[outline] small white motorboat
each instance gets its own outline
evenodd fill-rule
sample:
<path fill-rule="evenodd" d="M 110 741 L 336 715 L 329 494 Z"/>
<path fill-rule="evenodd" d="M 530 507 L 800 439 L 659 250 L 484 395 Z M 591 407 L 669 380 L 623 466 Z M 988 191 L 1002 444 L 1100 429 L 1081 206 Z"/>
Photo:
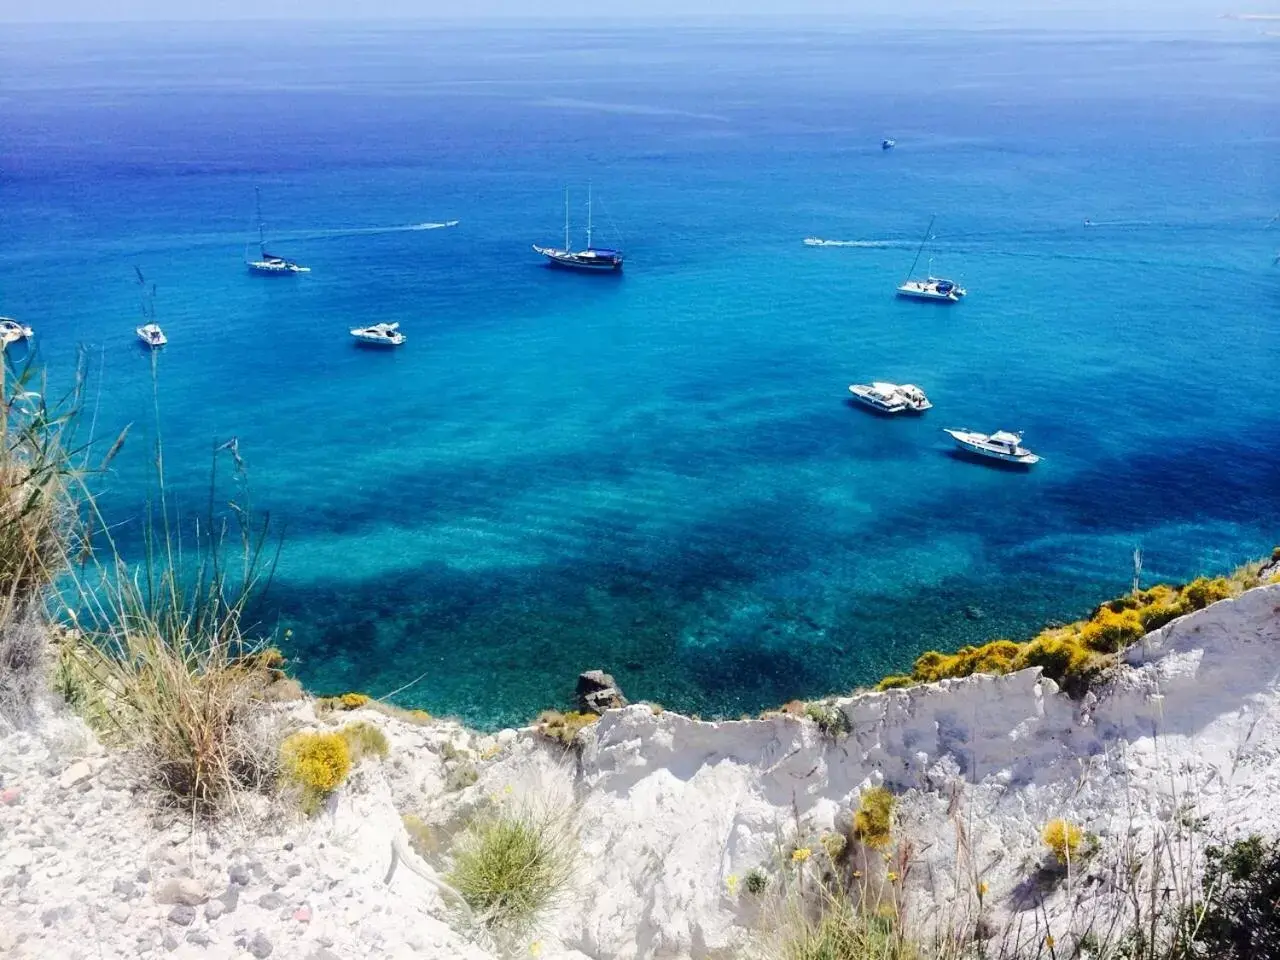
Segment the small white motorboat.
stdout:
<path fill-rule="evenodd" d="M 350 330 L 351 336 L 361 343 L 382 346 L 400 346 L 407 340 L 406 336 L 398 331 L 399 323 L 381 323 L 362 328 L 354 328 Z"/>
<path fill-rule="evenodd" d="M 3 347 L 20 340 L 30 339 L 33 335 L 33 331 L 31 327 L 22 324 L 12 318 L 0 317 L 0 339 Z"/>
<path fill-rule="evenodd" d="M 877 381 L 869 384 L 851 384 L 848 389 L 855 400 L 878 411 L 891 414 L 907 412 L 922 412 L 931 408 L 931 404 L 922 390 L 913 384 L 898 384 Z"/>
<path fill-rule="evenodd" d="M 1021 445 L 1022 435 L 1016 432 L 998 431 L 989 435 L 967 430 L 949 428 L 944 431 L 951 436 L 962 450 L 984 457 L 1011 463 L 1028 466 L 1038 463 L 1042 459 Z"/>
<path fill-rule="evenodd" d="M 881 140 L 881 150 L 892 150 L 896 145 L 896 140 L 889 138 Z"/>
<path fill-rule="evenodd" d="M 154 349 L 164 346 L 167 342 L 167 338 L 159 325 L 153 322 L 136 328 L 136 334 L 139 340 L 149 348 Z"/>

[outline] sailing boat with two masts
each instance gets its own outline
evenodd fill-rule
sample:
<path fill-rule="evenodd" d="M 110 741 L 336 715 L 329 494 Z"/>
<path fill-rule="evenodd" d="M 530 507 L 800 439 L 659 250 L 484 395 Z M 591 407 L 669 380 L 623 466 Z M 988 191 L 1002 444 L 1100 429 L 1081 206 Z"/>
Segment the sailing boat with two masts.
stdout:
<path fill-rule="evenodd" d="M 310 272 L 310 268 L 299 264 L 293 260 L 267 252 L 265 244 L 265 229 L 261 211 L 260 191 L 255 187 L 255 201 L 258 231 L 258 242 L 259 254 L 257 259 L 253 259 L 251 252 L 252 243 L 246 245 L 245 256 L 246 266 L 251 273 L 272 276 L 291 275 Z"/>
<path fill-rule="evenodd" d="M 565 231 L 563 248 L 545 247 L 533 244 L 533 250 L 547 259 L 550 266 L 596 272 L 608 272 L 621 270 L 624 258 L 620 250 L 594 247 L 592 243 L 593 226 L 592 217 L 592 192 L 589 184 L 587 208 L 586 248 L 579 251 L 572 251 L 570 244 L 570 193 L 567 187 L 565 193 Z"/>
<path fill-rule="evenodd" d="M 932 230 L 937 216 L 931 218 L 929 226 L 919 246 L 906 280 L 897 287 L 897 295 L 904 298 L 940 302 L 957 302 L 966 295 L 966 290 L 953 281 L 932 276 L 932 260 L 929 261 L 929 271 L 924 280 L 912 278 L 925 245 L 932 237 Z"/>

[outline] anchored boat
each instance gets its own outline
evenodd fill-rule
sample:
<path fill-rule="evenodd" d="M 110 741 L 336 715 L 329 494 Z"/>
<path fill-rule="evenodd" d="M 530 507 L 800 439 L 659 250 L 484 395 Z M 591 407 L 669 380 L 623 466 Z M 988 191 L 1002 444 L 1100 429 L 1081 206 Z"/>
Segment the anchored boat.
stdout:
<path fill-rule="evenodd" d="M 940 302 L 957 302 L 966 295 L 966 290 L 953 281 L 932 276 L 932 259 L 929 263 L 929 272 L 924 279 L 913 279 L 911 276 L 914 272 L 926 243 L 931 239 L 932 229 L 937 217 L 933 217 L 919 246 L 906 280 L 897 289 L 897 295 L 904 298 Z"/>
<path fill-rule="evenodd" d="M 394 323 L 381 323 L 362 328 L 354 328 L 350 330 L 350 335 L 360 343 L 378 346 L 398 346 L 403 344 L 407 338 L 404 334 L 399 332 L 399 322 Z"/>
<path fill-rule="evenodd" d="M 909 412 L 920 413 L 931 408 L 931 404 L 923 390 L 912 384 L 899 384 L 877 381 L 869 384 L 852 384 L 848 389 L 855 400 L 880 412 L 893 414 Z"/>
<path fill-rule="evenodd" d="M 564 244 L 562 248 L 547 247 L 534 245 L 533 250 L 547 259 L 548 263 L 552 266 L 591 272 L 612 272 L 621 270 L 624 257 L 621 251 L 608 248 L 597 248 L 593 246 L 592 193 L 589 185 L 587 211 L 586 247 L 578 251 L 572 251 L 570 240 L 570 195 L 568 187 L 565 193 L 565 211 Z"/>
<path fill-rule="evenodd" d="M 12 318 L 0 317 L 0 350 L 20 340 L 28 340 L 34 335 L 31 327 L 20 323 Z"/>
<path fill-rule="evenodd" d="M 1016 432 L 998 431 L 989 435 L 965 429 L 948 429 L 944 431 L 954 439 L 958 447 L 967 452 L 986 458 L 1027 466 L 1034 465 L 1042 459 L 1021 445 L 1022 435 Z"/>
<path fill-rule="evenodd" d="M 259 237 L 257 259 L 253 259 L 247 245 L 245 255 L 246 268 L 253 274 L 275 276 L 293 275 L 310 272 L 310 268 L 299 264 L 293 260 L 268 252 L 265 246 L 265 227 L 261 212 L 260 191 L 255 187 L 255 204 Z"/>

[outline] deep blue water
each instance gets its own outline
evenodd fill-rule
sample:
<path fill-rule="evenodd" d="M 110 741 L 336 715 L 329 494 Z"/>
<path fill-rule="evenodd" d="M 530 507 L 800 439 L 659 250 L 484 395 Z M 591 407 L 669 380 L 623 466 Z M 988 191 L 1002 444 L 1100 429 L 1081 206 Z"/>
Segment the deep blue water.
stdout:
<path fill-rule="evenodd" d="M 0 312 L 32 323 L 53 383 L 69 377 L 78 345 L 90 346 L 97 434 L 136 426 L 101 490 L 124 543 L 148 496 L 153 422 L 148 358 L 136 346 L 135 263 L 158 285 L 157 311 L 171 341 L 157 362 L 168 484 L 184 512 L 201 504 L 213 444 L 238 436 L 256 500 L 287 533 L 265 616 L 293 631 L 287 646 L 308 685 L 381 694 L 426 674 L 400 701 L 486 725 L 524 719 L 568 697 L 579 669 L 608 667 L 631 695 L 706 714 L 733 714 L 870 681 L 930 647 L 1030 633 L 1047 620 L 1073 618 L 1129 582 L 1131 549 L 1144 547 L 1148 580 L 1222 571 L 1280 541 L 1280 229 L 1265 226 L 1280 210 L 1280 59 L 1275 41 L 1225 25 L 1208 34 L 730 28 L 265 27 L 8 27 L 0 40 Z M 626 246 L 623 278 L 571 276 L 543 269 L 528 244 L 559 239 L 564 185 L 596 184 L 598 239 Z M 1025 475 L 953 459 L 942 426 L 1021 429 L 1045 462 Z M 935 269 L 962 278 L 971 295 L 954 309 L 898 302 L 891 296 L 933 214 Z M 936 408 L 918 421 L 882 421 L 845 405 L 846 384 L 871 377 L 921 383 Z M 255 279 L 239 263 L 259 185 L 274 246 L 314 267 L 299 279 Z M 391 355 L 353 348 L 348 325 L 398 319 L 411 340 Z M 857 245 L 807 248 L 806 235 Z"/>

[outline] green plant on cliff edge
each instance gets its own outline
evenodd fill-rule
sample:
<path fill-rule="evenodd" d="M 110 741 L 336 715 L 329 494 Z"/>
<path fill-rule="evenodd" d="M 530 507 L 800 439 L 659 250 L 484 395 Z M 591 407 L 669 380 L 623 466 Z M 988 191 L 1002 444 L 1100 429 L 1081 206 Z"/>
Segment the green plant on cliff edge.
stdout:
<path fill-rule="evenodd" d="M 275 748 L 255 727 L 266 688 L 281 676 L 276 658 L 261 655 L 265 641 L 246 635 L 245 620 L 249 605 L 271 580 L 278 545 L 270 538 L 267 518 L 256 519 L 248 502 L 244 466 L 234 440 L 213 451 L 205 515 L 181 526 L 165 484 L 163 449 L 157 425 L 156 458 L 157 495 L 145 513 L 140 534 L 142 560 L 128 564 L 91 498 L 86 500 L 94 537 L 86 537 L 72 587 L 64 598 L 72 625 L 65 656 L 75 663 L 79 684 L 92 692 L 99 708 L 92 715 L 103 738 L 132 749 L 165 792 L 176 802 L 202 813 L 214 812 L 239 789 L 269 786 L 278 769 Z M 227 458 L 233 460 L 233 496 L 227 503 L 218 466 Z"/>
<path fill-rule="evenodd" d="M 69 555 L 80 537 L 79 503 L 87 470 L 85 452 L 73 446 L 83 384 L 80 366 L 71 393 L 50 405 L 46 400 L 46 384 L 36 378 L 31 360 L 18 369 L 0 354 L 0 724 L 23 725 L 31 720 L 35 694 L 45 683 L 50 628 L 45 613 L 52 585 L 67 568 Z M 103 458 L 104 466 L 119 447 L 114 443 Z"/>
<path fill-rule="evenodd" d="M 578 842 L 563 815 L 529 809 L 511 810 L 500 809 L 479 815 L 456 841 L 453 851 L 453 866 L 447 879 L 485 927 L 513 934 L 528 929 L 543 911 L 553 904 L 569 884 L 576 861 Z"/>

